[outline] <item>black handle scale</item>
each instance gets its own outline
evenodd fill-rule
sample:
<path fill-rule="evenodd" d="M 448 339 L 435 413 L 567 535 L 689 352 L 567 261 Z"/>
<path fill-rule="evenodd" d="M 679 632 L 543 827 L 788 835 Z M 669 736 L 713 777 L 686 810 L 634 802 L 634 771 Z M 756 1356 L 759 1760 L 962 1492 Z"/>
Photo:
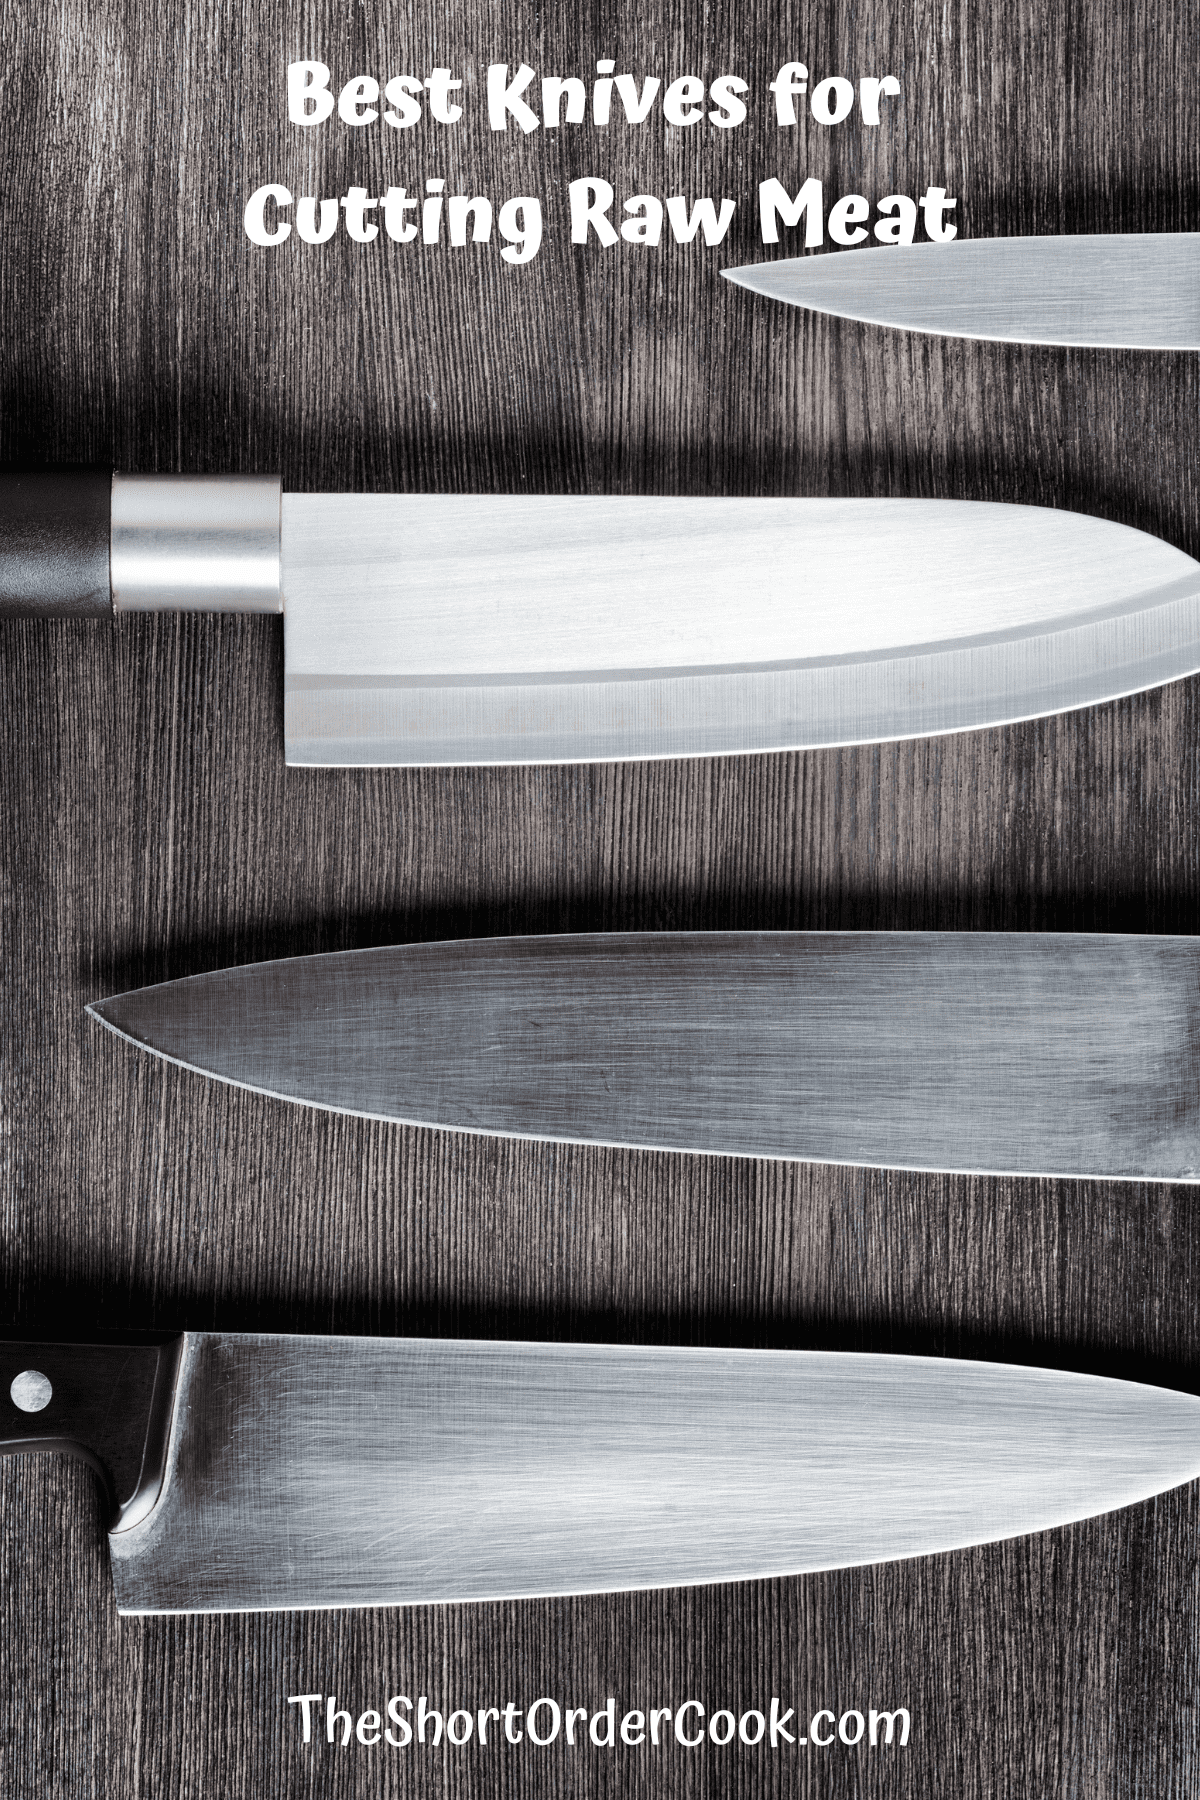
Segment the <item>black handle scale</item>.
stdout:
<path fill-rule="evenodd" d="M 53 1450 L 81 1457 L 97 1471 L 105 1488 L 112 1525 L 135 1499 L 148 1500 L 160 1487 L 165 1460 L 175 1377 L 182 1338 L 163 1343 L 139 1345 L 54 1344 L 0 1341 L 0 1455 Z M 50 1398 L 35 1411 L 25 1410 L 13 1396 L 13 1383 L 27 1402 L 41 1400 L 48 1382 Z"/>
<path fill-rule="evenodd" d="M 90 469 L 0 474 L 0 617 L 111 617 L 110 556 L 111 472 Z"/>

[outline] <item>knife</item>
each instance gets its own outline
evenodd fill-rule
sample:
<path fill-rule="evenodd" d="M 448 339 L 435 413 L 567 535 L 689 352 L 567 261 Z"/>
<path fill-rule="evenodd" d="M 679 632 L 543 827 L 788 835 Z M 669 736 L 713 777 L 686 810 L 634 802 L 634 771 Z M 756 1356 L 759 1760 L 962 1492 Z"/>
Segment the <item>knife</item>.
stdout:
<path fill-rule="evenodd" d="M 719 932 L 551 936 L 421 944 L 309 956 L 204 973 L 94 1002 L 90 1014 L 122 1037 L 190 1070 L 259 1092 L 347 1113 L 428 1126 L 540 1139 L 944 1171 L 1200 1181 L 1200 938 L 1040 934 Z"/>
<path fill-rule="evenodd" d="M 721 271 L 727 279 L 762 295 L 816 311 L 870 323 L 942 335 L 1044 344 L 1192 350 L 1200 348 L 1200 233 L 1029 237 L 893 247 L 880 251 L 808 256 Z"/>
<path fill-rule="evenodd" d="M 977 502 L 626 497 L 285 495 L 274 478 L 72 474 L 0 477 L 0 614 L 91 616 L 175 609 L 284 613 L 286 760 L 297 765 L 490 764 L 701 755 L 870 742 L 991 725 L 1097 703 L 1200 671 L 1200 563 L 1162 541 L 1124 526 L 1062 511 Z"/>
<path fill-rule="evenodd" d="M 84 1456 L 101 1474 L 111 1513 L 109 1543 L 118 1611 L 131 1614 L 390 1605 L 542 1596 L 756 1579 L 924 1555 L 1040 1531 L 1138 1502 L 1200 1476 L 1200 1402 L 1190 1395 L 1105 1378 L 978 1362 L 842 1353 L 191 1333 L 161 1346 L 0 1345 L 0 1452 L 63 1450 Z"/>

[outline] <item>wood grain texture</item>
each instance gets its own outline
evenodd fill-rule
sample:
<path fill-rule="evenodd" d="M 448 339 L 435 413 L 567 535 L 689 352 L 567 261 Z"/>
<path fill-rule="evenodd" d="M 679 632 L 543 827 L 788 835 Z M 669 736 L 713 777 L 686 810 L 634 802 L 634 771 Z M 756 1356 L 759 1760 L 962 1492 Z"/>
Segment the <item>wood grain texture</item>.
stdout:
<path fill-rule="evenodd" d="M 936 342 L 808 316 L 728 289 L 715 269 L 756 257 L 755 182 L 822 174 L 829 192 L 920 193 L 933 180 L 958 196 L 963 235 L 1200 228 L 1200 142 L 1188 80 L 1195 17 L 1187 0 L 1109 0 L 1084 8 L 1012 3 L 667 4 L 373 6 L 38 0 L 1 20 L 0 458 L 281 473 L 288 488 L 942 495 L 1070 506 L 1153 531 L 1200 556 L 1197 358 Z M 85 1020 L 84 1001 L 119 988 L 258 957 L 465 933 L 749 926 L 1193 931 L 1200 880 L 1200 683 L 1008 731 L 842 753 L 504 772 L 285 771 L 280 634 L 271 621 L 139 619 L 108 626 L 15 624 L 0 629 L 0 1245 L 3 1323 L 27 1334 L 137 1327 L 432 1332 L 969 1353 L 1194 1385 L 1200 1272 L 1193 1193 L 1138 1185 L 969 1180 L 501 1143 L 323 1116 L 205 1083 L 136 1054 Z M 826 1796 L 1191 1795 L 1200 1785 L 1200 1512 L 1195 1488 L 1061 1533 L 928 1561 L 761 1585 L 587 1600 L 379 1613 L 118 1621 L 91 1477 L 64 1461 L 0 1462 L 0 1787 L 16 1796 L 743 1794 Z M 402 1691 L 440 1704 L 669 1705 L 910 1706 L 908 1750 L 395 1751 L 301 1745 L 284 1696 L 319 1689 L 358 1712 Z M 332 244 L 256 253 L 239 228 L 246 193 L 272 178 L 320 195 L 435 175 L 468 192 L 545 197 L 547 242 L 526 270 L 508 271 L 492 248 Z M 569 131 L 493 137 L 480 123 L 481 72 L 492 59 L 585 77 L 602 54 L 644 73 L 742 73 L 756 108 L 739 132 Z M 451 66 L 467 78 L 471 120 L 456 132 L 292 132 L 282 102 L 285 62 L 319 54 L 341 79 Z M 599 252 L 566 241 L 565 183 L 587 172 L 625 193 L 728 193 L 740 203 L 726 246 Z M 776 133 L 765 85 L 791 55 L 819 74 L 897 73 L 904 90 L 883 128 Z"/>

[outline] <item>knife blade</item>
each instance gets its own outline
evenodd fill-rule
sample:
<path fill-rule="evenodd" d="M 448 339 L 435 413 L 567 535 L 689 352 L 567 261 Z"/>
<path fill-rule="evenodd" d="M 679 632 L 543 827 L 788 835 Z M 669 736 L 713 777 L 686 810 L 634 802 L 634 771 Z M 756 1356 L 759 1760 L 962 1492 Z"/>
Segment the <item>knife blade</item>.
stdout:
<path fill-rule="evenodd" d="M 283 612 L 285 655 L 284 742 L 291 765 L 426 765 L 534 763 L 735 753 L 881 741 L 999 724 L 1098 703 L 1200 671 L 1200 563 L 1159 539 L 1117 524 L 1059 511 L 970 501 L 284 495 L 276 479 L 73 475 L 0 477 L 0 614 L 97 615 L 174 609 Z"/>
<path fill-rule="evenodd" d="M 718 932 L 551 936 L 422 944 L 308 956 L 205 973 L 93 1002 L 91 1016 L 138 1047 L 218 1080 L 309 1105 L 398 1122 L 529 1138 L 929 1170 L 1189 1181 L 1200 1179 L 1200 938 L 1041 934 Z"/>
<path fill-rule="evenodd" d="M 1060 345 L 1192 350 L 1200 348 L 1200 233 L 1034 237 L 916 245 L 802 257 L 721 271 L 727 280 L 765 296 L 827 314 L 901 329 L 968 338 Z"/>
<path fill-rule="evenodd" d="M 543 1596 L 757 1579 L 937 1553 L 1048 1529 L 1140 1501 L 1200 1476 L 1200 1402 L 1190 1395 L 1093 1376 L 977 1362 L 842 1353 L 191 1333 L 159 1348 L 0 1344 L 1 1453 L 65 1448 L 101 1470 L 112 1514 L 109 1544 L 118 1611 L 133 1614 L 393 1605 Z"/>

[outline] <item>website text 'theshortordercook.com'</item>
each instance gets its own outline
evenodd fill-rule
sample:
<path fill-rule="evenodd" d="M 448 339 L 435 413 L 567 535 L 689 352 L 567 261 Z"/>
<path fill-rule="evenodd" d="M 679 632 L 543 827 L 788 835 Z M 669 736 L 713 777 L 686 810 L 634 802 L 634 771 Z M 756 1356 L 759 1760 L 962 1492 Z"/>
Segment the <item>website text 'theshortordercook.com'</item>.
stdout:
<path fill-rule="evenodd" d="M 908 1744 L 912 1722 L 907 1707 L 821 1707 L 809 1714 L 774 1697 L 760 1707 L 711 1709 L 697 1699 L 620 1711 L 613 1696 L 599 1707 L 573 1706 L 545 1694 L 522 1706 L 510 1700 L 502 1705 L 448 1708 L 432 1706 L 426 1696 L 391 1695 L 383 1705 L 358 1711 L 331 1695 L 312 1691 L 285 1697 L 302 1742 L 404 1751 L 437 1749 L 453 1751 L 475 1743 L 484 1749 L 525 1744 L 539 1749 L 561 1742 L 567 1749 L 640 1750 L 678 1746 L 695 1751 L 739 1745 L 777 1752 L 793 1748 L 903 1748 Z"/>

